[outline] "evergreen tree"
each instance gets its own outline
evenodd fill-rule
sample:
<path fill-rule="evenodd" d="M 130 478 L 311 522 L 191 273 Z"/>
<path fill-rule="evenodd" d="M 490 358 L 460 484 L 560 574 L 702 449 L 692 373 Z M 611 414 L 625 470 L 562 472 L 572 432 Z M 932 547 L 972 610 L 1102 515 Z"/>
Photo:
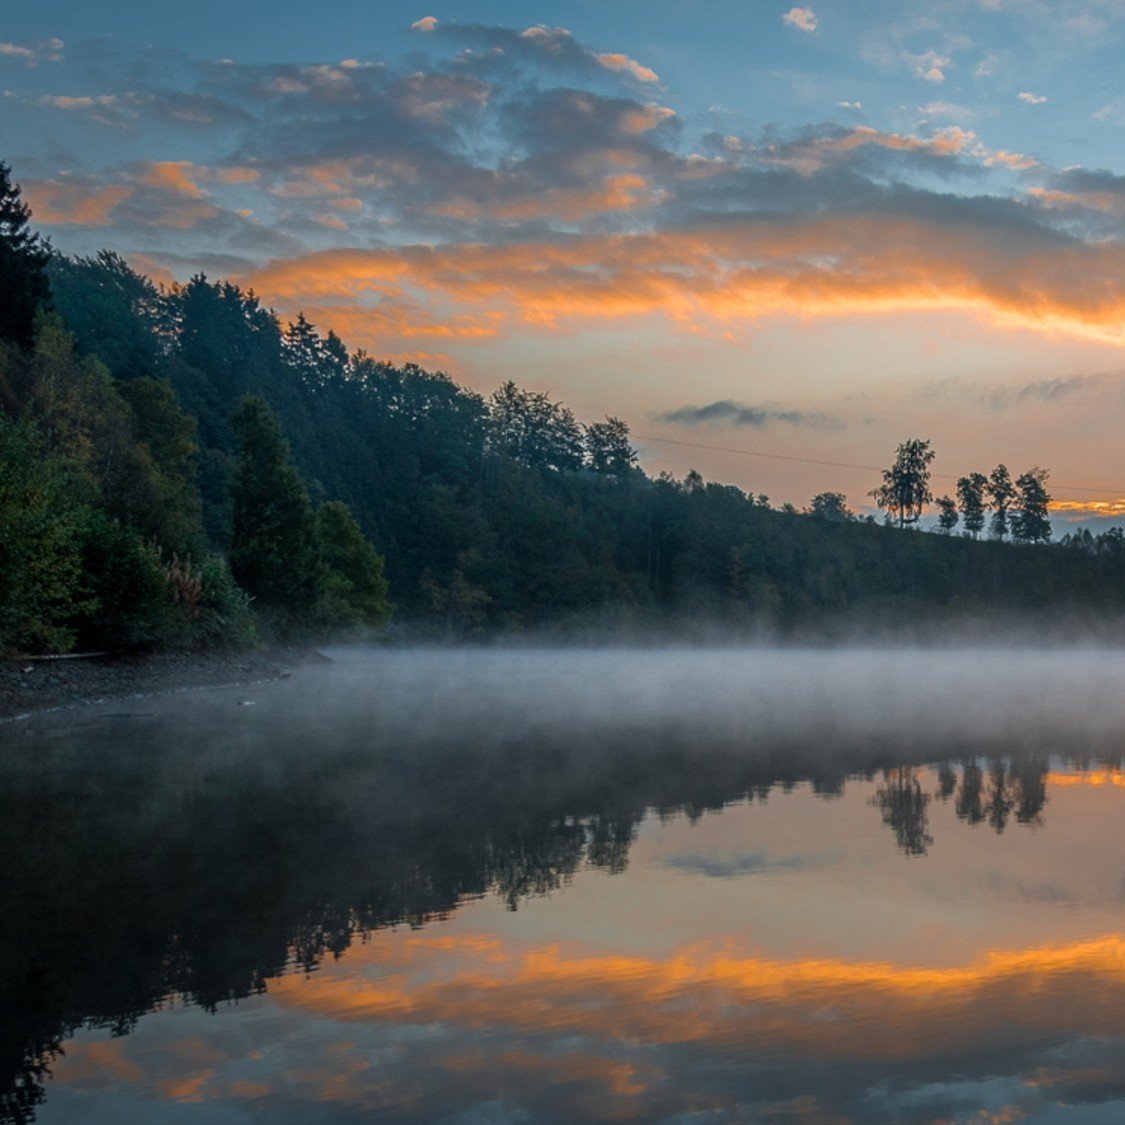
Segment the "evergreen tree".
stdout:
<path fill-rule="evenodd" d="M 1035 466 L 1019 476 L 1015 482 L 1016 494 L 1016 507 L 1011 522 L 1013 538 L 1023 543 L 1048 542 L 1052 536 L 1048 512 L 1051 497 L 1045 486 L 1050 471 Z"/>
<path fill-rule="evenodd" d="M 282 337 L 282 344 L 285 360 L 297 374 L 301 382 L 307 386 L 317 386 L 327 381 L 328 352 L 314 325 L 308 321 L 303 312 L 299 312 L 297 321 L 289 324 Z"/>
<path fill-rule="evenodd" d="M 48 265 L 53 307 L 61 316 L 80 353 L 96 355 L 117 379 L 128 380 L 143 376 L 154 377 L 160 373 L 163 361 L 162 349 L 167 337 L 166 303 L 161 293 L 150 280 L 134 271 L 120 255 L 104 250 L 91 257 L 69 258 L 55 254 Z"/>
<path fill-rule="evenodd" d="M 0 161 L 0 340 L 11 340 L 21 347 L 28 347 L 34 339 L 36 312 L 50 303 L 50 289 L 46 268 L 51 255 L 50 247 L 29 227 L 30 209 L 22 199 L 20 187 L 12 182 L 8 165 Z"/>
<path fill-rule="evenodd" d="M 150 534 L 168 551 L 184 555 L 198 554 L 202 539 L 201 506 L 198 485 L 198 449 L 195 438 L 196 426 L 194 419 L 180 408 L 174 391 L 167 381 L 144 377 L 118 383 L 118 392 L 131 408 L 134 439 L 148 451 L 156 486 L 156 502 L 149 525 Z"/>
<path fill-rule="evenodd" d="M 897 520 L 900 528 L 919 519 L 923 508 L 932 498 L 929 488 L 930 464 L 936 456 L 928 440 L 912 439 L 899 445 L 894 464 L 888 469 L 883 471 L 883 484 L 870 493 L 879 507 L 885 509 L 891 518 Z"/>
<path fill-rule="evenodd" d="M 325 624 L 334 627 L 357 625 L 379 625 L 385 623 L 391 613 L 386 598 L 388 587 L 384 575 L 384 561 L 364 536 L 346 505 L 338 501 L 330 501 L 321 505 L 317 513 L 317 529 L 322 575 L 318 615 Z"/>
<path fill-rule="evenodd" d="M 318 549 L 315 516 L 306 491 L 292 463 L 276 417 L 262 399 L 248 395 L 231 420 L 240 445 L 232 492 L 233 516 L 230 556 L 231 569 L 236 581 L 262 605 L 285 616 L 300 617 L 311 612 L 318 595 Z"/>
<path fill-rule="evenodd" d="M 957 498 L 965 530 L 973 539 L 977 539 L 985 524 L 986 509 L 984 496 L 989 479 L 977 471 L 957 480 Z"/>

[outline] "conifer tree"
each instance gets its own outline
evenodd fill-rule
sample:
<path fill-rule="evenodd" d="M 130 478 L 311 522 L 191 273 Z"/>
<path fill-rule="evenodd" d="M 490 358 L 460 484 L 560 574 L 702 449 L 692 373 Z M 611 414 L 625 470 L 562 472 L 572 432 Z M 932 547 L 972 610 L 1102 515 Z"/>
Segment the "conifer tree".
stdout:
<path fill-rule="evenodd" d="M 10 180 L 10 166 L 0 161 L 0 296 L 0 340 L 12 340 L 21 347 L 27 347 L 33 342 L 36 311 L 49 304 L 50 290 L 46 267 L 51 255 L 50 247 L 29 227 L 30 209 L 22 199 L 20 187 Z"/>
<path fill-rule="evenodd" d="M 232 492 L 233 516 L 230 561 L 235 580 L 263 606 L 282 611 L 286 616 L 299 616 L 312 610 L 318 594 L 318 554 L 315 516 L 309 497 L 290 459 L 289 450 L 274 414 L 262 399 L 248 395 L 231 420 L 239 442 L 239 455 Z"/>
<path fill-rule="evenodd" d="M 384 560 L 364 536 L 347 506 L 340 501 L 330 501 L 321 505 L 317 513 L 317 525 L 321 564 L 323 569 L 319 616 L 329 626 L 370 625 L 384 624 L 391 613 L 386 598 L 388 587 L 384 575 Z"/>
<path fill-rule="evenodd" d="M 1012 536 L 1018 541 L 1028 543 L 1049 541 L 1051 537 L 1051 528 L 1048 516 L 1048 509 L 1051 497 L 1044 486 L 1050 471 L 1036 465 L 1019 476 L 1015 482 L 1016 494 L 1016 507 L 1011 520 Z"/>

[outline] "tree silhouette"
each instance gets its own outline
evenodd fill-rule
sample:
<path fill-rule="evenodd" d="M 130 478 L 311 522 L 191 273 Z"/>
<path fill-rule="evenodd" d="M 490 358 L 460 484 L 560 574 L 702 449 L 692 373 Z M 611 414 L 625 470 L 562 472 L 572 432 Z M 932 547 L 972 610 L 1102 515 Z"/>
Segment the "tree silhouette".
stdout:
<path fill-rule="evenodd" d="M 965 532 L 974 539 L 978 538 L 985 525 L 986 514 L 985 501 L 985 491 L 989 479 L 979 472 L 974 472 L 958 479 L 957 485 L 957 497 Z"/>
<path fill-rule="evenodd" d="M 889 469 L 883 471 L 883 484 L 870 493 L 880 508 L 885 509 L 901 528 L 918 521 L 924 506 L 932 497 L 929 487 L 930 465 L 935 455 L 928 440 L 912 439 L 898 445 L 895 462 Z"/>
<path fill-rule="evenodd" d="M 625 475 L 637 465 L 637 455 L 629 440 L 629 427 L 623 420 L 609 415 L 603 423 L 591 423 L 583 429 L 587 466 L 597 472 L 618 476 Z"/>
<path fill-rule="evenodd" d="M 930 798 L 923 790 L 912 768 L 903 766 L 885 773 L 885 784 L 876 791 L 873 802 L 882 812 L 884 823 L 891 827 L 899 845 L 908 856 L 924 856 L 933 840 L 928 831 L 927 808 Z"/>
<path fill-rule="evenodd" d="M 821 492 L 812 498 L 809 508 L 809 514 L 822 519 L 839 522 L 845 522 L 855 519 L 855 513 L 847 506 L 846 497 L 842 492 Z"/>
<path fill-rule="evenodd" d="M 32 344 L 36 312 L 50 302 L 50 288 L 46 268 L 51 255 L 50 246 L 29 228 L 30 208 L 23 200 L 20 187 L 12 182 L 10 166 L 0 161 L 0 295 L 0 340 L 12 340 L 22 348 Z"/>
<path fill-rule="evenodd" d="M 1009 532 L 1009 510 L 1016 495 L 1016 491 L 1007 467 L 1001 463 L 993 469 L 988 479 L 987 492 L 992 515 L 989 522 L 991 535 L 996 539 L 1003 540 Z"/>
<path fill-rule="evenodd" d="M 1019 475 L 1015 483 L 1016 493 L 1016 507 L 1011 520 L 1012 537 L 1018 541 L 1026 543 L 1050 541 L 1051 529 L 1048 513 L 1051 497 L 1044 486 L 1050 471 L 1036 466 Z"/>
<path fill-rule="evenodd" d="M 941 531 L 945 534 L 950 534 L 956 526 L 959 517 L 956 501 L 947 495 L 943 495 L 935 500 L 939 510 L 938 524 Z"/>

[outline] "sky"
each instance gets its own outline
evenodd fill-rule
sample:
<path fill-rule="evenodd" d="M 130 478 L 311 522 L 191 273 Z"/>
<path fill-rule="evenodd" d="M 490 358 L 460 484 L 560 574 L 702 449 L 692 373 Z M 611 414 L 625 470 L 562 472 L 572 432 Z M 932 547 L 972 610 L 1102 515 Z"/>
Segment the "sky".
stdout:
<path fill-rule="evenodd" d="M 337 0 L 301 7 L 260 3 L 8 0 L 0 14 L 0 149 L 33 210 L 33 223 L 67 254 L 112 248 L 163 283 L 202 272 L 250 286 L 286 319 L 299 312 L 380 358 L 422 362 L 486 394 L 508 378 L 567 402 L 583 420 L 616 414 L 630 423 L 647 470 L 703 474 L 801 507 L 819 490 L 839 490 L 858 508 L 902 440 L 932 440 L 936 491 L 952 490 L 955 477 L 1005 462 L 1016 474 L 1036 463 L 1050 469 L 1056 520 L 1121 522 L 1125 508 L 1125 129 L 1125 0 L 812 0 L 808 6 L 745 0 L 425 4 Z"/>

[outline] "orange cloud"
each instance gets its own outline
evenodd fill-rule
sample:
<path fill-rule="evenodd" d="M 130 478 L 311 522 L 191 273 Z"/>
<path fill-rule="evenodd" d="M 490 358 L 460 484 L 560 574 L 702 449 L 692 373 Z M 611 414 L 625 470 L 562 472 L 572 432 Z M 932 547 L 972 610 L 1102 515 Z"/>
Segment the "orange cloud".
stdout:
<path fill-rule="evenodd" d="M 644 177 L 631 172 L 607 177 L 599 187 L 588 189 L 567 189 L 555 188 L 509 201 L 484 204 L 459 196 L 433 208 L 435 214 L 458 219 L 477 219 L 486 214 L 493 218 L 519 220 L 538 218 L 554 218 L 572 222 L 597 214 L 615 211 L 629 211 L 658 204 L 667 196 L 662 190 L 652 189 Z"/>
<path fill-rule="evenodd" d="M 1093 516 L 1120 516 L 1125 515 L 1125 498 L 1104 500 L 1053 500 L 1049 506 L 1052 511 L 1063 513 L 1086 514 Z"/>
<path fill-rule="evenodd" d="M 1049 208 L 1070 207 L 1078 206 L 1113 215 L 1125 216 L 1125 195 L 1120 193 L 1095 191 L 1073 192 L 1036 187 L 1028 188 L 1027 194 L 1042 206 Z"/>
<path fill-rule="evenodd" d="M 369 250 L 333 250 L 270 263 L 242 279 L 268 300 L 282 305 L 352 306 L 346 315 L 361 328 L 364 317 L 392 317 L 408 328 L 411 308 L 423 314 L 412 334 L 448 334 L 441 326 L 488 318 L 491 332 L 519 323 L 552 330 L 567 321 L 661 315 L 690 330 L 711 320 L 718 326 L 774 315 L 839 316 L 896 311 L 957 310 L 973 312 L 995 323 L 1125 345 L 1125 246 L 1115 242 L 1015 245 L 999 231 L 993 238 L 977 224 L 929 223 L 904 217 L 836 216 L 813 220 L 770 223 L 748 221 L 692 231 L 596 236 L 513 244 L 468 243 Z"/>
<path fill-rule="evenodd" d="M 92 189 L 85 185 L 63 180 L 25 180 L 22 187 L 36 221 L 47 223 L 104 226 L 109 224 L 111 214 L 117 206 L 133 194 L 134 189 L 126 185 L 113 185 Z"/>
<path fill-rule="evenodd" d="M 146 165 L 136 178 L 142 183 L 193 199 L 202 199 L 208 194 L 191 177 L 192 171 L 201 171 L 190 161 L 175 161 L 153 162 Z"/>
<path fill-rule="evenodd" d="M 227 168 L 221 169 L 213 173 L 213 178 L 218 182 L 225 184 L 242 184 L 255 183 L 261 178 L 258 170 L 247 167 L 232 166 Z"/>
<path fill-rule="evenodd" d="M 595 54 L 595 58 L 599 64 L 610 71 L 628 74 L 639 81 L 649 83 L 655 83 L 659 81 L 657 74 L 651 69 L 640 64 L 628 56 L 620 53 L 610 52 Z"/>

